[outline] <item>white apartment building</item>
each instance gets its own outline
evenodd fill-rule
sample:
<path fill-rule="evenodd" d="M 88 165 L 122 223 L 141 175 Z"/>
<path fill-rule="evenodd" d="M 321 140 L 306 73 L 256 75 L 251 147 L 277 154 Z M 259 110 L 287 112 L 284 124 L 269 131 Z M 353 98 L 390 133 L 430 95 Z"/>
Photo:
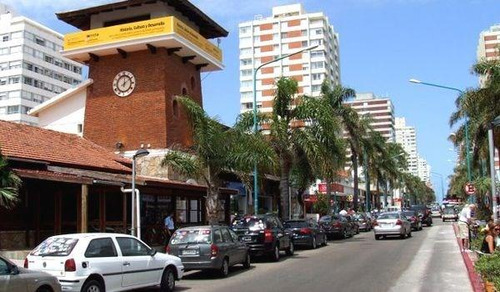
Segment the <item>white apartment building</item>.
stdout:
<path fill-rule="evenodd" d="M 311 51 L 306 51 L 265 66 L 257 72 L 256 83 L 257 108 L 262 112 L 271 112 L 274 98 L 275 80 L 282 76 L 291 77 L 298 81 L 300 95 L 318 96 L 322 82 L 327 79 L 334 85 L 340 84 L 339 38 L 333 27 L 326 16 L 322 13 L 306 13 L 301 3 L 291 5 L 279 6 L 272 8 L 272 16 L 265 18 L 257 15 L 254 20 L 239 24 L 240 74 L 240 92 L 241 112 L 251 111 L 253 107 L 253 70 L 262 64 L 273 60 L 281 56 L 287 55 L 312 46 L 320 45 Z"/>
<path fill-rule="evenodd" d="M 431 168 L 430 166 L 425 159 L 419 156 L 418 159 L 418 178 L 419 176 L 421 180 L 430 185 L 431 183 L 430 178 L 431 172 Z"/>
<path fill-rule="evenodd" d="M 407 160 L 408 170 L 412 175 L 418 176 L 418 155 L 417 146 L 416 131 L 414 127 L 408 126 L 406 125 L 406 121 L 404 117 L 395 117 L 395 135 L 396 143 L 400 144 L 408 155 Z"/>
<path fill-rule="evenodd" d="M 36 22 L 22 16 L 18 16 L 7 6 L 0 3 L 0 119 L 33 125 L 37 125 L 37 118 L 27 114 L 29 110 L 56 95 L 82 82 L 82 65 L 68 59 L 61 57 L 63 39 L 62 35 Z"/>
<path fill-rule="evenodd" d="M 360 115 L 369 115 L 373 120 L 371 124 L 374 130 L 380 133 L 389 142 L 395 142 L 395 130 L 394 107 L 390 99 L 391 98 L 381 98 L 377 97 L 372 93 L 356 93 L 356 99 L 345 102 L 345 104 L 349 105 Z"/>

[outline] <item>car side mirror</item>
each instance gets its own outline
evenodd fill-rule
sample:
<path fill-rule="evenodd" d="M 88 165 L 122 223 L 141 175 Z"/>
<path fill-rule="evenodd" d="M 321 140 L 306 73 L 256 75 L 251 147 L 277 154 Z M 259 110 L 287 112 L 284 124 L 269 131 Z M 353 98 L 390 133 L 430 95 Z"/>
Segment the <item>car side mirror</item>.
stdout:
<path fill-rule="evenodd" d="M 10 274 L 13 275 L 18 275 L 20 272 L 18 266 L 15 265 L 11 267 L 11 270 Z"/>
<path fill-rule="evenodd" d="M 149 255 L 151 256 L 155 256 L 157 252 L 157 250 L 153 248 L 149 251 Z"/>

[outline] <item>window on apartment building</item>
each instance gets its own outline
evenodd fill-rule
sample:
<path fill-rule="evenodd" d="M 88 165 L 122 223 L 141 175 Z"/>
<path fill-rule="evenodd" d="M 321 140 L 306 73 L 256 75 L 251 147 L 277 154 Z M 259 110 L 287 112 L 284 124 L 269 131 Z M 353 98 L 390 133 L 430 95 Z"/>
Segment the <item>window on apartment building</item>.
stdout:
<path fill-rule="evenodd" d="M 21 113 L 24 114 L 28 114 L 28 111 L 32 109 L 31 107 L 23 106 L 21 106 Z"/>
<path fill-rule="evenodd" d="M 289 49 L 289 44 L 288 43 L 284 43 L 280 46 L 282 46 L 282 50 L 285 51 Z"/>
<path fill-rule="evenodd" d="M 77 124 L 77 133 L 82 133 L 83 131 L 83 125 L 81 124 Z"/>
<path fill-rule="evenodd" d="M 21 68 L 22 61 L 21 63 L 20 59 L 19 61 L 11 61 L 9 64 L 9 69 L 16 69 Z"/>
<path fill-rule="evenodd" d="M 45 46 L 45 39 L 39 37 L 35 37 L 35 43 L 42 46 Z"/>
<path fill-rule="evenodd" d="M 0 80 L 0 85 L 6 85 L 8 80 L 7 77 L 1 77 Z"/>
<path fill-rule="evenodd" d="M 279 36 L 281 36 L 277 33 L 274 33 L 273 36 L 273 41 L 275 41 L 279 40 Z"/>
<path fill-rule="evenodd" d="M 246 70 L 241 70 L 240 74 L 242 77 L 251 76 L 252 74 L 252 70 L 250 69 L 244 69 Z"/>
<path fill-rule="evenodd" d="M 246 81 L 241 81 L 240 86 L 243 87 L 251 87 L 252 85 L 252 80 L 244 80 Z"/>
<path fill-rule="evenodd" d="M 303 64 L 302 70 L 304 71 L 308 71 L 309 69 L 309 65 L 307 64 Z"/>
<path fill-rule="evenodd" d="M 240 38 L 240 46 L 244 47 L 248 47 L 252 45 L 252 38 L 250 37 L 244 37 Z"/>
<path fill-rule="evenodd" d="M 5 100 L 9 98 L 7 92 L 0 92 L 0 100 Z"/>
<path fill-rule="evenodd" d="M 9 35 L 3 35 L 1 36 L 2 42 L 6 42 L 9 41 Z"/>
<path fill-rule="evenodd" d="M 6 62 L 4 63 L 0 63 L 0 71 L 3 71 L 8 69 L 8 63 Z"/>
<path fill-rule="evenodd" d="M 252 63 L 252 59 L 248 58 L 244 59 L 241 59 L 240 61 L 242 66 L 251 65 Z"/>
<path fill-rule="evenodd" d="M 301 36 L 307 36 L 307 30 L 301 30 Z"/>
<path fill-rule="evenodd" d="M 301 46 L 304 47 L 308 47 L 308 41 L 302 41 Z"/>
<path fill-rule="evenodd" d="M 281 35 L 281 39 L 285 39 L 289 37 L 288 36 L 287 32 L 282 32 Z"/>
<path fill-rule="evenodd" d="M 317 45 L 321 45 L 323 44 L 323 40 L 321 39 L 314 39 L 316 40 L 311 40 L 310 43 L 311 46 Z"/>
<path fill-rule="evenodd" d="M 323 57 L 325 55 L 325 51 L 311 51 L 311 58 Z"/>
<path fill-rule="evenodd" d="M 241 92 L 241 99 L 248 99 L 253 97 L 253 92 L 251 91 L 244 91 L 246 92 Z"/>
<path fill-rule="evenodd" d="M 5 55 L 9 54 L 9 48 L 0 48 L 0 55 Z"/>
<path fill-rule="evenodd" d="M 319 92 L 321 89 L 321 85 L 312 85 L 312 92 Z"/>
<path fill-rule="evenodd" d="M 21 77 L 19 76 L 12 76 L 10 77 L 9 78 L 9 84 L 16 84 L 20 82 Z"/>
<path fill-rule="evenodd" d="M 311 69 L 317 69 L 324 68 L 324 62 L 320 61 L 316 62 L 311 62 Z"/>
<path fill-rule="evenodd" d="M 254 44 L 260 42 L 260 36 L 254 36 L 253 38 L 253 42 Z"/>
<path fill-rule="evenodd" d="M 2 115 L 6 114 L 6 107 L 0 107 L 0 115 Z"/>
<path fill-rule="evenodd" d="M 44 57 L 44 61 L 52 64 L 54 62 L 54 58 L 52 56 L 46 55 Z"/>
<path fill-rule="evenodd" d="M 241 35 L 242 34 L 245 34 L 249 32 L 250 32 L 251 28 L 250 26 L 246 26 L 244 27 L 240 27 L 239 31 Z"/>
<path fill-rule="evenodd" d="M 251 102 L 247 102 L 242 104 L 243 109 L 252 109 L 253 107 L 253 103 Z"/>
<path fill-rule="evenodd" d="M 289 71 L 289 66 L 288 65 L 284 65 L 282 68 L 282 72 L 284 73 L 288 73 L 290 70 Z"/>
<path fill-rule="evenodd" d="M 252 52 L 252 48 L 244 48 L 240 49 L 240 55 L 251 54 Z"/>
<path fill-rule="evenodd" d="M 7 114 L 15 114 L 19 113 L 19 105 L 14 105 L 16 106 L 8 106 L 7 109 Z"/>
<path fill-rule="evenodd" d="M 323 76 L 323 74 L 321 73 L 314 73 L 310 76 L 312 76 L 312 80 L 315 81 L 321 80 Z"/>
<path fill-rule="evenodd" d="M 21 94 L 21 92 L 19 91 L 11 91 L 9 92 L 8 93 L 8 97 L 9 99 L 14 98 L 20 98 Z"/>

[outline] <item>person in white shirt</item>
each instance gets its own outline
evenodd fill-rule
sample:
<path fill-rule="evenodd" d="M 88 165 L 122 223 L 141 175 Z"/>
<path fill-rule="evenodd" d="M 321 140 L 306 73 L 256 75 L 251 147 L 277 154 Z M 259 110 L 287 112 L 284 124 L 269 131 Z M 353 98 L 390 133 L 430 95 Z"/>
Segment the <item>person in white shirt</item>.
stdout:
<path fill-rule="evenodd" d="M 461 212 L 460 212 L 458 225 L 459 229 L 459 235 L 462 240 L 462 251 L 470 249 L 469 248 L 469 225 L 471 222 L 472 216 L 472 212 L 474 212 L 476 207 L 474 204 L 470 204 L 465 206 L 464 207 Z"/>

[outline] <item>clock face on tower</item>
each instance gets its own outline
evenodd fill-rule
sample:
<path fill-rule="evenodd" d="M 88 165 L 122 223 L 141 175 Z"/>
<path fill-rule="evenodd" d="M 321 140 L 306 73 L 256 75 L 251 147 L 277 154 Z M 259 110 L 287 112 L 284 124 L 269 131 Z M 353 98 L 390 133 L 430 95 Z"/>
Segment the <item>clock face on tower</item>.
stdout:
<path fill-rule="evenodd" d="M 136 80 L 134 75 L 130 72 L 126 71 L 120 71 L 115 77 L 113 81 L 113 90 L 116 95 L 121 97 L 125 97 L 131 94 L 135 88 L 136 84 Z"/>

